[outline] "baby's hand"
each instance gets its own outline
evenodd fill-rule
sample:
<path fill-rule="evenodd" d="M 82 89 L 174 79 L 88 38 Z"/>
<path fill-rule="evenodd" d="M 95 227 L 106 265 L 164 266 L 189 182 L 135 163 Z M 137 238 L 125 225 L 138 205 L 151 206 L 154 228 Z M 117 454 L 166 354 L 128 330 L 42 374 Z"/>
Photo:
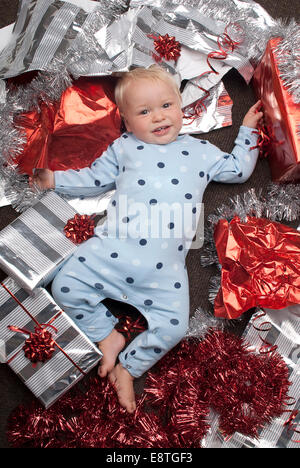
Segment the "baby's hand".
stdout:
<path fill-rule="evenodd" d="M 263 116 L 263 112 L 258 110 L 261 106 L 261 100 L 258 100 L 248 111 L 244 117 L 242 125 L 252 128 L 257 128 L 258 124 L 260 120 Z"/>
<path fill-rule="evenodd" d="M 41 190 L 54 189 L 55 187 L 54 172 L 48 169 L 35 169 L 34 172 L 33 176 L 29 178 L 29 185 L 34 188 L 34 186 Z"/>

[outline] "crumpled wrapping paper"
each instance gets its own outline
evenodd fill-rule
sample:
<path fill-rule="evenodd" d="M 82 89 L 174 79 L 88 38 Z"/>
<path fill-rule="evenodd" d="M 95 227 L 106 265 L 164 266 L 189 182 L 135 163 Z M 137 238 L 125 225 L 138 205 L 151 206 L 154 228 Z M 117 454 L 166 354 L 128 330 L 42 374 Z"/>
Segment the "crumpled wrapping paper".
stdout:
<path fill-rule="evenodd" d="M 246 311 L 257 306 L 275 309 L 281 309 L 287 306 L 300 303 L 300 235 L 299 231 L 284 225 L 262 218 L 248 217 L 246 222 L 241 222 L 238 217 L 234 217 L 230 223 L 225 219 L 220 220 L 216 226 L 214 236 L 215 242 L 220 263 L 222 267 L 221 276 L 221 286 L 214 302 L 215 316 L 232 319 L 237 318 Z"/>
<path fill-rule="evenodd" d="M 15 120 L 16 124 L 21 126 L 26 133 L 27 142 L 22 152 L 15 160 L 21 173 L 31 175 L 34 168 L 47 168 L 54 170 L 79 169 L 90 165 L 114 140 L 120 136 L 121 120 L 119 112 L 114 101 L 114 89 L 115 79 L 106 77 L 80 78 L 64 91 L 60 100 L 47 105 L 42 103 L 40 107 L 40 111 L 36 110 L 19 115 Z"/>
<path fill-rule="evenodd" d="M 202 133 L 231 124 L 231 106 L 227 108 L 226 115 L 217 97 L 226 92 L 220 80 L 231 68 L 236 68 L 248 83 L 251 79 L 254 69 L 250 60 L 258 51 L 250 47 L 250 34 L 245 38 L 245 20 L 241 26 L 229 19 L 235 18 L 238 7 L 243 12 L 245 5 L 233 5 L 232 0 L 227 0 L 223 8 L 227 15 L 224 20 L 221 15 L 212 18 L 207 11 L 202 12 L 205 2 L 193 2 L 188 5 L 164 0 L 153 2 L 130 2 L 129 6 L 122 0 L 96 2 L 85 0 L 74 2 L 61 2 L 57 0 L 23 0 L 20 4 L 18 16 L 11 39 L 0 55 L 0 78 L 7 78 L 34 70 L 41 70 L 62 75 L 67 72 L 73 76 L 100 76 L 123 72 L 135 66 L 147 67 L 155 62 L 154 53 L 154 37 L 168 34 L 175 37 L 181 47 L 181 53 L 177 61 L 161 59 L 161 64 L 177 77 L 178 85 L 185 79 L 187 83 L 182 93 L 183 108 L 194 105 L 194 119 L 186 119 L 182 133 Z M 265 32 L 274 23 L 266 12 L 254 2 L 246 2 L 247 12 L 255 19 L 258 8 L 264 19 L 255 26 Z M 209 53 L 214 55 L 208 61 Z M 187 111 L 190 117 L 190 107 Z"/>

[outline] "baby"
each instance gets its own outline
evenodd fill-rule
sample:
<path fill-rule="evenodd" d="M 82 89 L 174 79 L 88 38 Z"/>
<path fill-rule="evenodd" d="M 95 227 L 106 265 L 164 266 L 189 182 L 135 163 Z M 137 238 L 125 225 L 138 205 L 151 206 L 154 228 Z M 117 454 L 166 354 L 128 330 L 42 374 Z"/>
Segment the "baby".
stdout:
<path fill-rule="evenodd" d="M 257 137 L 253 132 L 262 116 L 258 101 L 245 115 L 232 154 L 225 153 L 205 140 L 197 139 L 187 135 L 179 135 L 183 124 L 180 92 L 172 76 L 156 64 L 148 69 L 138 68 L 124 74 L 118 82 L 115 93 L 116 101 L 127 129 L 91 166 L 80 170 L 52 171 L 45 169 L 37 170 L 32 181 L 43 190 L 53 188 L 58 192 L 82 197 L 95 195 L 116 188 L 107 210 L 107 221 L 95 229 L 95 236 L 79 246 L 75 253 L 64 265 L 53 281 L 52 292 L 57 303 L 64 309 L 91 340 L 97 343 L 104 356 L 98 371 L 101 377 L 107 376 L 116 389 L 120 404 L 131 414 L 136 409 L 133 379 L 141 376 L 185 336 L 189 320 L 189 290 L 185 259 L 195 232 L 182 216 L 178 216 L 179 207 L 189 213 L 190 225 L 197 226 L 203 192 L 210 181 L 230 183 L 244 183 L 254 171 L 258 154 L 255 148 Z M 105 298 L 123 301 L 136 307 L 147 320 L 147 328 L 125 347 L 125 337 L 114 328 L 117 320 L 102 303 Z"/>

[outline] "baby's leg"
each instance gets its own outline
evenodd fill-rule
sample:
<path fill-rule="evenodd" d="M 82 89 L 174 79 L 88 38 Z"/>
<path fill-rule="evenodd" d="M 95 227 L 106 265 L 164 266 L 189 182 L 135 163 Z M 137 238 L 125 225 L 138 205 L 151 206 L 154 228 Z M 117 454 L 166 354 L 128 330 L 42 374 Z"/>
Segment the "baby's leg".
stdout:
<path fill-rule="evenodd" d="M 85 267 L 76 257 L 71 257 L 66 263 L 54 279 L 52 285 L 52 293 L 55 301 L 71 318 L 76 324 L 88 337 L 92 342 L 100 342 L 111 333 L 115 325 L 118 321 L 107 309 L 101 301 L 103 300 L 102 291 L 97 288 L 99 280 L 93 272 L 89 273 Z"/>
<path fill-rule="evenodd" d="M 157 310 L 153 308 L 145 316 L 148 323 L 148 329 L 137 336 L 119 355 L 119 360 L 122 366 L 134 377 L 140 377 L 184 338 L 188 327 L 189 317 L 189 308 L 183 308 L 177 311 L 169 311 Z"/>
<path fill-rule="evenodd" d="M 148 324 L 148 329 L 136 337 L 119 355 L 119 363 L 109 374 L 109 378 L 111 382 L 115 387 L 121 405 L 130 413 L 134 411 L 136 407 L 133 383 L 135 377 L 140 377 L 171 349 L 185 336 L 188 325 L 188 321 L 189 315 L 187 306 L 184 313 L 182 309 L 179 311 L 164 311 L 152 309 L 146 316 Z"/>
<path fill-rule="evenodd" d="M 133 384 L 134 379 L 132 375 L 119 363 L 109 372 L 109 379 L 111 383 L 114 387 L 117 393 L 120 405 L 126 409 L 129 413 L 133 413 L 136 409 L 135 394 Z"/>
<path fill-rule="evenodd" d="M 115 365 L 117 357 L 124 347 L 125 345 L 125 340 L 124 336 L 120 333 L 113 329 L 109 335 L 98 343 L 98 348 L 102 351 L 103 355 L 98 371 L 99 377 L 104 377 L 111 371 L 112 371 Z"/>

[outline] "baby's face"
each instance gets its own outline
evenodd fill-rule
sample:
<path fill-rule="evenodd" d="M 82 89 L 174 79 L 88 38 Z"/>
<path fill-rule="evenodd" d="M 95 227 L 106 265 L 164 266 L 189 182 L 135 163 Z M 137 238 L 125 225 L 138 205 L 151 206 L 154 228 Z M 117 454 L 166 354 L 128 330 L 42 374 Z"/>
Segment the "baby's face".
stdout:
<path fill-rule="evenodd" d="M 154 81 L 145 78 L 137 80 L 126 90 L 124 104 L 123 115 L 127 131 L 131 132 L 139 139 L 147 143 L 158 144 L 166 144 L 175 140 L 180 132 L 182 125 L 182 120 L 181 101 L 175 89 L 166 82 L 160 80 Z"/>

